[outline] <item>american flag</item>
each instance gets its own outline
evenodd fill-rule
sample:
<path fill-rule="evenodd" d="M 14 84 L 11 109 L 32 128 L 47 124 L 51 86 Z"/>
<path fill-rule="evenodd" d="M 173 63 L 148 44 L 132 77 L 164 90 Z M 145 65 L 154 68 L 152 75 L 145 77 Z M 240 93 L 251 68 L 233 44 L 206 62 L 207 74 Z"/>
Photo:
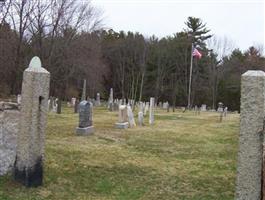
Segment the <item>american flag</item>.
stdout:
<path fill-rule="evenodd" d="M 200 59 L 202 56 L 202 54 L 195 48 L 194 47 L 192 55 L 197 58 Z"/>

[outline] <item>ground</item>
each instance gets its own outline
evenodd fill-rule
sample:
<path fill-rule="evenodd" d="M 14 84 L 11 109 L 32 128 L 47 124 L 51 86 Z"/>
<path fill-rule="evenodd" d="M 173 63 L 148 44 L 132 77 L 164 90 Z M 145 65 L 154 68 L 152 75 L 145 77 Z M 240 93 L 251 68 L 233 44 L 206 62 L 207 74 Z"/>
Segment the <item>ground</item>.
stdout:
<path fill-rule="evenodd" d="M 146 126 L 133 128 L 125 130 L 118 130 L 113 127 L 118 118 L 117 112 L 110 112 L 104 107 L 94 108 L 94 118 L 95 134 L 89 137 L 75 136 L 75 128 L 78 123 L 78 115 L 73 113 L 73 108 L 64 107 L 62 114 L 49 113 L 46 140 L 45 167 L 44 185 L 41 187 L 28 189 L 13 181 L 11 174 L 0 178 L 0 200 L 14 199 L 21 200 L 27 199 L 36 200 L 46 199 L 59 200 L 89 199 L 94 200 L 134 200 L 138 199 L 145 200 L 225 200 L 234 199 L 237 150 L 238 146 L 239 114 L 229 114 L 221 124 L 217 113 L 203 112 L 197 117 L 192 111 L 184 113 L 180 110 L 168 113 L 164 110 L 157 110 L 155 114 L 155 126 L 148 125 L 148 116 L 144 117 Z"/>

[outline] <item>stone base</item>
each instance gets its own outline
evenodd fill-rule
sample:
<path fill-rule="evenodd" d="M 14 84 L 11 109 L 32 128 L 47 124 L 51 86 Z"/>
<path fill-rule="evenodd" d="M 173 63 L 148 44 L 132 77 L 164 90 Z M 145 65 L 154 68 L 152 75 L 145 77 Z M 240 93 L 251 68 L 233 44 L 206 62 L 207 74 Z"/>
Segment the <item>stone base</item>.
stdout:
<path fill-rule="evenodd" d="M 81 136 L 85 136 L 90 135 L 94 133 L 94 126 L 92 126 L 83 128 L 77 127 L 76 130 L 76 134 Z"/>
<path fill-rule="evenodd" d="M 116 123 L 115 122 L 115 127 L 119 129 L 127 129 L 129 127 L 129 123 L 128 122 L 118 123 L 120 122 Z"/>
<path fill-rule="evenodd" d="M 22 183 L 24 186 L 29 187 L 37 187 L 42 185 L 43 179 L 43 168 L 42 159 L 38 159 L 32 168 L 28 168 L 25 166 L 23 170 L 19 170 L 15 163 L 15 168 L 13 172 L 14 174 L 14 179 L 18 182 Z"/>

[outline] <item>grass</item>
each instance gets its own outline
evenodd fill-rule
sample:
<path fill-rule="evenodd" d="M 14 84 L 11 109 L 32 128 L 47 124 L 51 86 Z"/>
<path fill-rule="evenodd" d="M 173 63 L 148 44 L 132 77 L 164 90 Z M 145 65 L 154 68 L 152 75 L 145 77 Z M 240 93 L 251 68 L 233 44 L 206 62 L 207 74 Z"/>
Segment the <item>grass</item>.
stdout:
<path fill-rule="evenodd" d="M 111 200 L 134 200 L 138 199 L 145 200 L 227 200 L 234 199 L 237 145 L 239 126 L 239 114 L 229 114 L 221 124 L 217 113 L 203 112 L 198 117 L 192 112 L 183 113 L 179 111 L 167 113 L 163 110 L 157 110 L 155 116 L 155 125 L 149 127 L 147 115 L 145 119 L 146 126 L 123 130 L 114 129 L 114 124 L 117 120 L 117 113 L 108 111 L 102 107 L 94 109 L 94 117 L 95 135 L 87 137 L 75 136 L 75 128 L 78 123 L 78 115 L 73 113 L 73 109 L 64 107 L 62 114 L 49 113 L 46 137 L 46 145 L 44 186 L 36 188 L 26 188 L 13 181 L 11 174 L 0 178 L 0 200 L 22 200 L 26 199 L 35 200 L 49 199 L 54 200 L 90 199 Z"/>

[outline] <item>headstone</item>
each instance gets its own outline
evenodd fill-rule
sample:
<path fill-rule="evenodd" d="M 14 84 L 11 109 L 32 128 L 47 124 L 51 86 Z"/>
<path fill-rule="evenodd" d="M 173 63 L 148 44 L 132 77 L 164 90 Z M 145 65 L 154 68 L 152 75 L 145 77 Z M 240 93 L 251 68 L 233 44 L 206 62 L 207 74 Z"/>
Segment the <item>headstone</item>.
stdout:
<path fill-rule="evenodd" d="M 144 110 L 144 117 L 146 115 L 149 110 L 149 102 L 146 102 Z"/>
<path fill-rule="evenodd" d="M 241 76 L 241 104 L 240 123 L 239 146 L 238 159 L 237 170 L 236 189 L 235 200 L 258 200 L 262 199 L 262 171 L 263 149 L 264 120 L 265 112 L 265 73 L 262 71 L 249 70 Z"/>
<path fill-rule="evenodd" d="M 143 126 L 144 124 L 144 116 L 142 111 L 138 112 L 138 122 L 139 126 Z"/>
<path fill-rule="evenodd" d="M 58 103 L 58 98 L 54 99 L 53 100 L 53 104 L 52 102 L 53 105 L 52 110 L 53 112 L 57 112 L 57 108 L 58 106 L 57 101 Z"/>
<path fill-rule="evenodd" d="M 100 93 L 97 93 L 96 101 L 96 105 L 99 106 L 101 105 L 100 100 Z"/>
<path fill-rule="evenodd" d="M 17 103 L 20 104 L 21 104 L 21 95 L 19 93 L 17 96 Z"/>
<path fill-rule="evenodd" d="M 80 102 L 79 107 L 79 125 L 76 129 L 76 134 L 79 135 L 91 135 L 94 131 L 92 116 L 93 114 L 93 104 L 89 101 L 84 100 Z"/>
<path fill-rule="evenodd" d="M 74 109 L 74 113 L 78 113 L 79 104 L 79 100 L 76 100 L 75 103 Z"/>
<path fill-rule="evenodd" d="M 57 114 L 61 114 L 61 99 L 57 99 Z"/>
<path fill-rule="evenodd" d="M 86 94 L 86 79 L 84 79 L 83 86 L 82 94 L 81 101 L 86 100 L 87 99 Z"/>
<path fill-rule="evenodd" d="M 149 123 L 150 125 L 154 124 L 154 111 L 155 99 L 156 98 L 152 97 L 151 96 L 150 101 L 149 116 Z"/>
<path fill-rule="evenodd" d="M 15 164 L 14 175 L 14 179 L 28 187 L 33 187 L 42 185 L 43 179 L 43 170 L 45 135 L 45 130 L 47 118 L 47 106 L 49 94 L 50 77 L 50 73 L 46 69 L 42 68 L 40 59 L 37 57 L 33 57 L 30 63 L 28 68 L 23 72 L 22 93 L 21 106 L 20 125 L 19 132 L 17 140 L 17 152 Z"/>
<path fill-rule="evenodd" d="M 121 129 L 127 129 L 129 125 L 128 121 L 127 106 L 123 105 L 122 104 L 119 108 L 119 119 L 117 123 L 115 123 L 115 127 Z"/>
<path fill-rule="evenodd" d="M 49 104 L 49 111 L 52 111 L 53 109 L 54 101 L 54 97 L 50 97 L 49 101 L 50 99 Z"/>
<path fill-rule="evenodd" d="M 131 128 L 135 126 L 136 126 L 136 124 L 134 118 L 134 117 L 131 106 L 129 104 L 127 107 L 127 112 L 129 124 Z"/>
<path fill-rule="evenodd" d="M 221 102 L 219 102 L 218 105 L 217 113 L 218 111 L 220 114 L 219 120 L 220 119 L 219 121 L 222 122 L 224 109 L 223 108 L 223 103 Z"/>
<path fill-rule="evenodd" d="M 73 97 L 71 100 L 71 105 L 74 107 L 76 103 L 76 98 Z"/>
<path fill-rule="evenodd" d="M 200 110 L 196 104 L 194 108 L 195 114 L 196 115 L 200 115 Z"/>
<path fill-rule="evenodd" d="M 202 104 L 201 107 L 201 111 L 203 112 L 207 111 L 207 107 L 206 104 Z"/>
<path fill-rule="evenodd" d="M 219 101 L 218 106 L 217 112 L 223 112 L 223 104 L 224 103 L 220 102 Z"/>
<path fill-rule="evenodd" d="M 108 107 L 109 111 L 113 111 L 114 109 L 114 104 L 113 100 L 114 102 L 113 97 L 113 88 L 110 89 L 110 94 L 108 103 Z"/>
<path fill-rule="evenodd" d="M 224 117 L 226 117 L 227 116 L 228 108 L 229 107 L 225 107 L 224 110 Z"/>

